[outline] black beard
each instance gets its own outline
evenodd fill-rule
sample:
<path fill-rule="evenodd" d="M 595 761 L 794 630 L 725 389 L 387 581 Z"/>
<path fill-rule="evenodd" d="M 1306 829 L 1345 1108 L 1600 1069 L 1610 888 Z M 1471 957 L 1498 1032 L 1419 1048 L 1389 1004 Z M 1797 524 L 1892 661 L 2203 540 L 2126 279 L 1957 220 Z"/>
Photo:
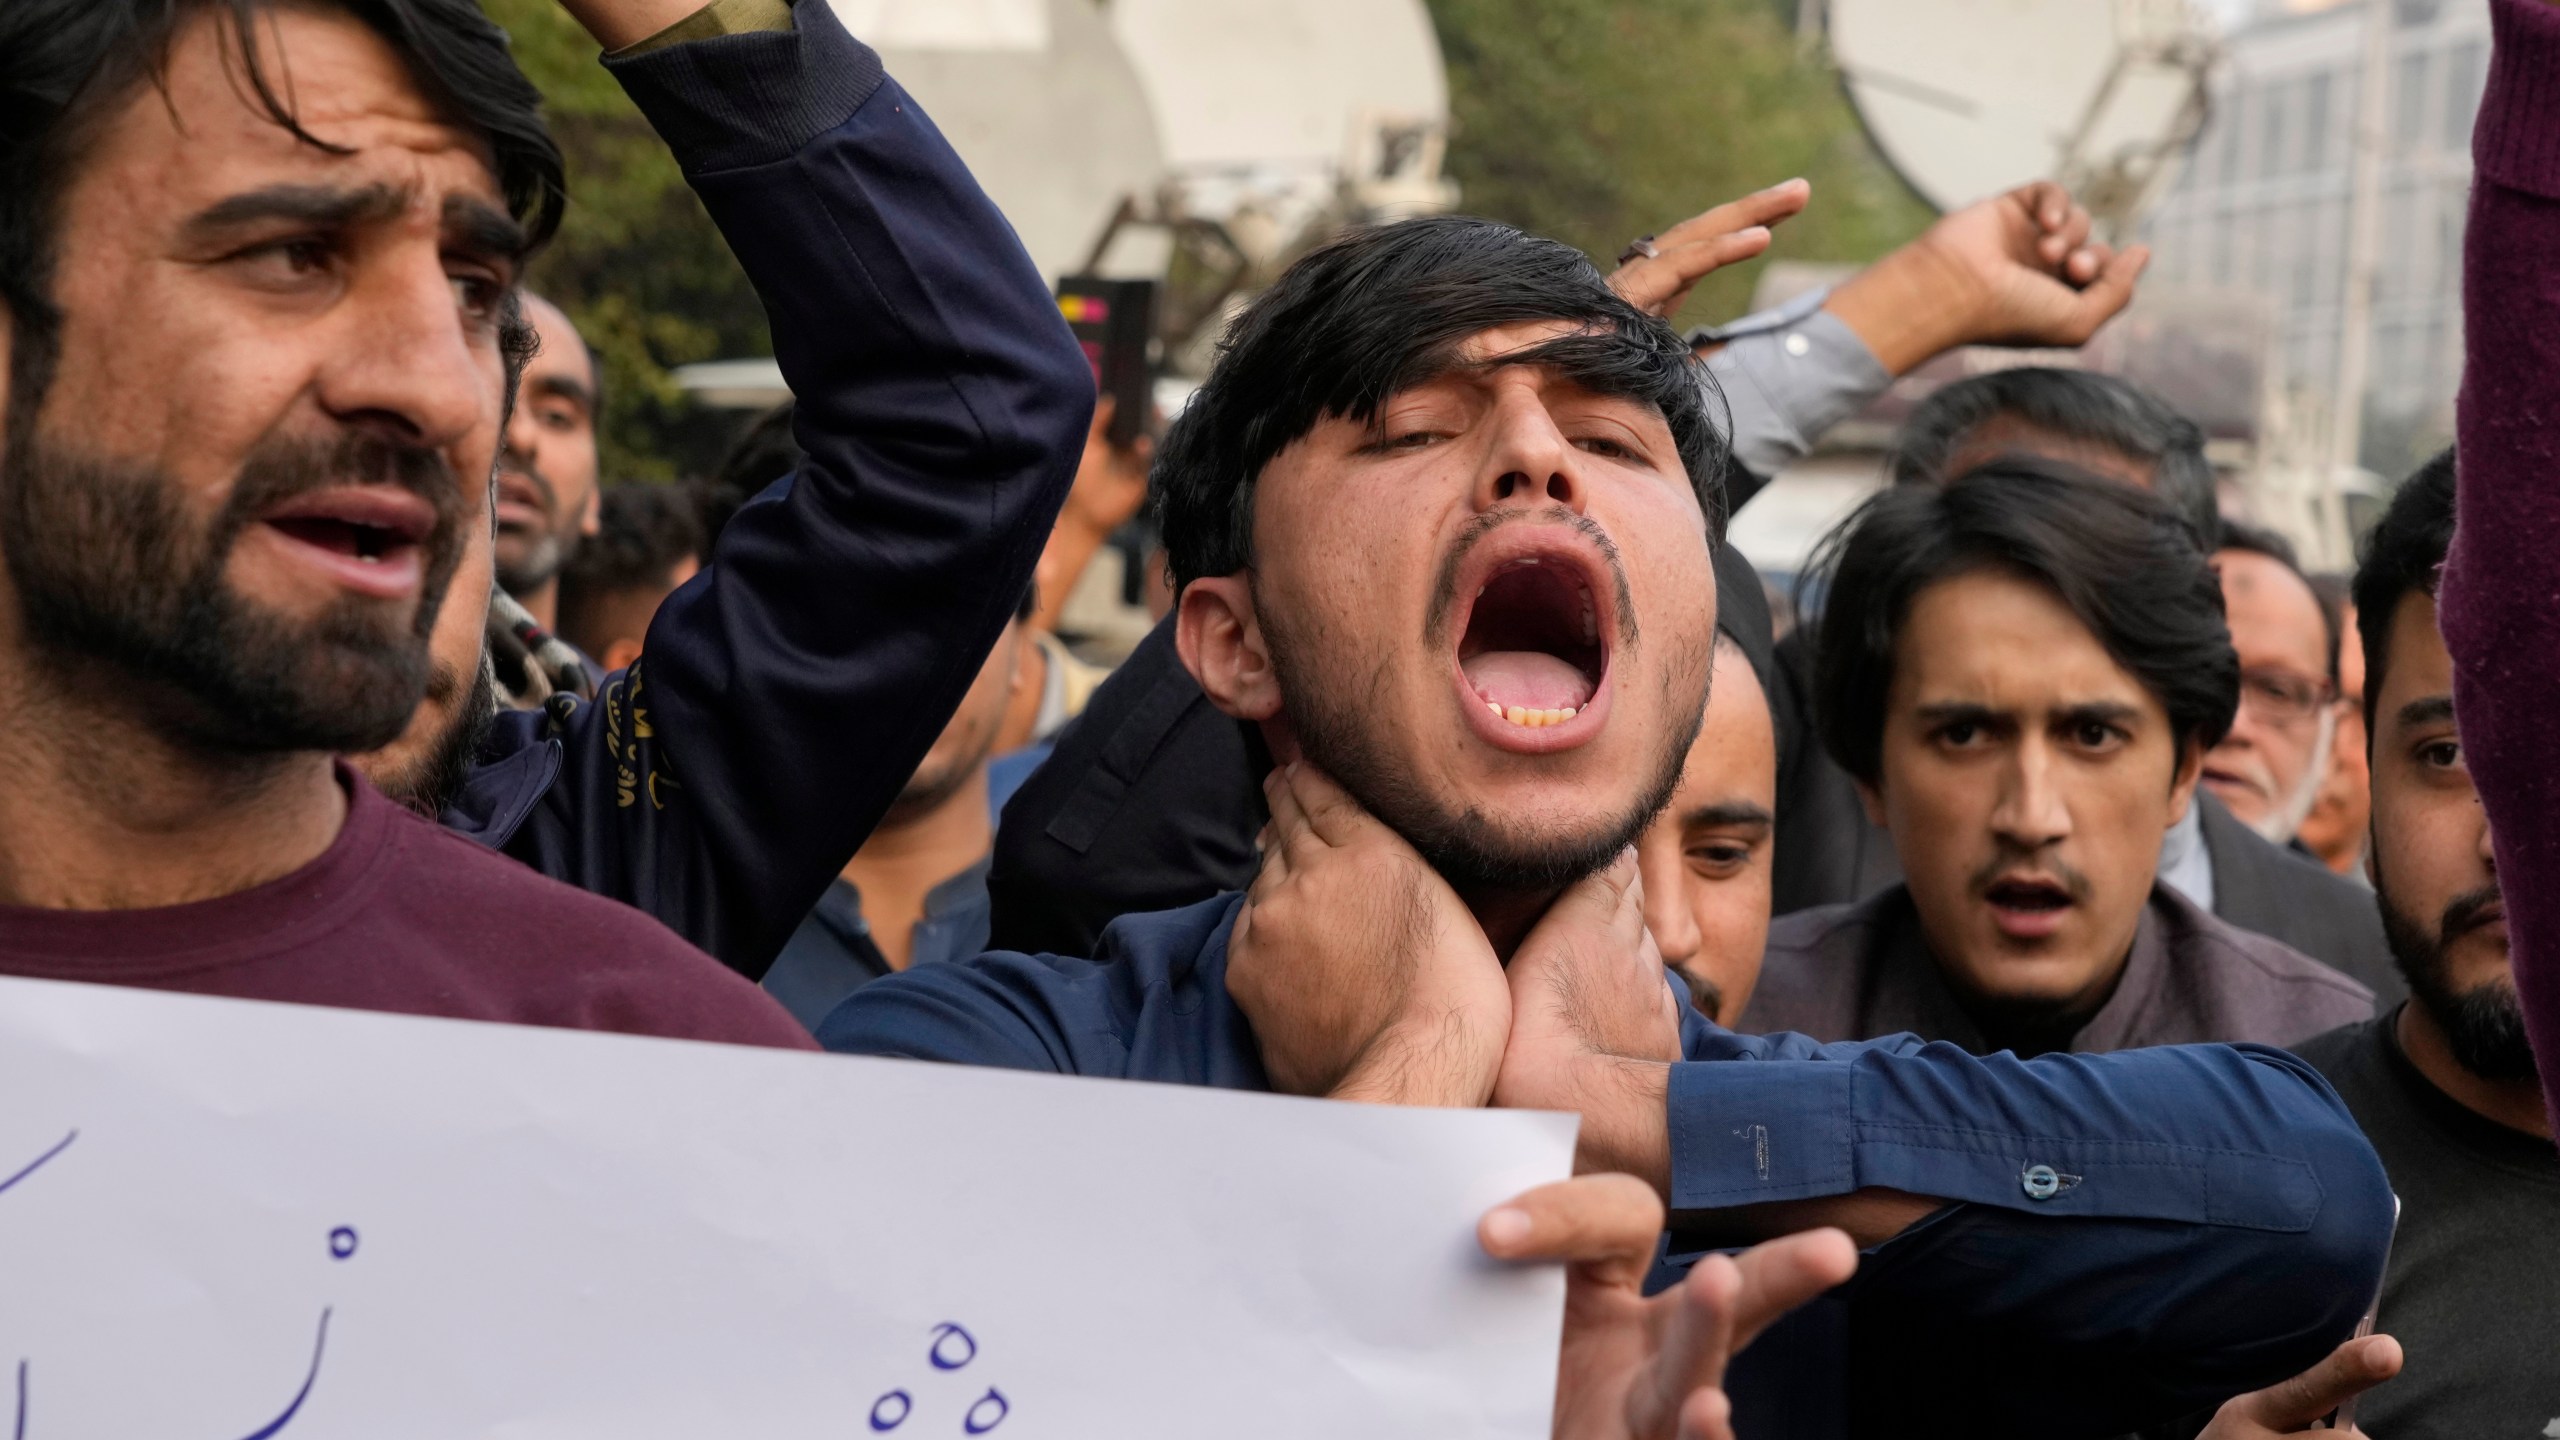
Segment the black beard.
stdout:
<path fill-rule="evenodd" d="M 1675 726 L 1651 776 L 1624 812 L 1582 834 L 1525 840 L 1505 834 L 1491 815 L 1471 804 L 1456 812 L 1426 791 L 1374 740 L 1374 723 L 1362 701 L 1380 677 L 1348 686 L 1312 683 L 1339 668 L 1305 663 L 1314 647 L 1300 648 L 1271 608 L 1256 601 L 1286 713 L 1302 753 L 1334 779 L 1371 814 L 1399 834 L 1461 895 L 1553 893 L 1595 874 L 1637 840 L 1676 789 L 1705 707 L 1702 687 L 1697 714 L 1686 727 Z M 1709 655 L 1701 652 L 1690 666 L 1675 662 L 1671 674 L 1704 673 Z"/>
<path fill-rule="evenodd" d="M 430 678 L 429 633 L 459 557 L 465 496 L 439 454 L 355 433 L 331 442 L 269 441 L 249 455 L 222 510 L 204 525 L 191 522 L 174 481 L 146 465 L 73 456 L 41 443 L 30 424 L 15 430 L 0 464 L 0 541 L 35 666 L 55 683 L 138 705 L 146 722 L 172 744 L 203 753 L 258 756 L 304 751 L 359 752 L 385 746 L 403 731 Z M 421 545 L 425 562 L 420 602 L 410 625 L 384 621 L 375 606 L 345 599 L 311 621 L 293 621 L 263 609 L 231 589 L 223 573 L 238 537 L 261 515 L 289 497 L 335 484 L 393 484 L 430 501 L 438 521 Z"/>
<path fill-rule="evenodd" d="M 2425 1008 L 2446 1036 L 2455 1059 L 2467 1071 L 2487 1081 L 2516 1081 L 2537 1078 L 2538 1066 L 2527 1039 L 2520 1000 L 2511 979 L 2501 978 L 2462 993 L 2452 989 L 2444 953 L 2446 934 L 2466 929 L 2484 907 L 2500 899 L 2495 886 L 2455 898 L 2432 930 L 2401 911 L 2386 889 L 2377 887 L 2377 900 L 2390 948 L 2416 1002 Z"/>
<path fill-rule="evenodd" d="M 378 786 L 386 796 L 427 819 L 438 821 L 459 795 L 478 762 L 480 749 L 494 724 L 498 707 L 495 675 L 485 651 L 475 666 L 468 694 L 447 727 L 430 750 L 404 772 L 380 778 Z"/>

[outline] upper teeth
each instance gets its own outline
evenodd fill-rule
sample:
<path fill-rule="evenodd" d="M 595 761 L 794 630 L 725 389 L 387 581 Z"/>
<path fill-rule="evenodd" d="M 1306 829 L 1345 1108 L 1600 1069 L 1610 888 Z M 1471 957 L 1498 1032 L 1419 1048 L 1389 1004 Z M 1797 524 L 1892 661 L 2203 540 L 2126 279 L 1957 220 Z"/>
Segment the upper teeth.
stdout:
<path fill-rule="evenodd" d="M 1559 709 L 1531 709 L 1514 705 L 1506 707 L 1496 702 L 1487 701 L 1488 710 L 1511 724 L 1535 728 L 1555 725 L 1571 719 L 1578 714 L 1578 707 L 1567 707 Z"/>

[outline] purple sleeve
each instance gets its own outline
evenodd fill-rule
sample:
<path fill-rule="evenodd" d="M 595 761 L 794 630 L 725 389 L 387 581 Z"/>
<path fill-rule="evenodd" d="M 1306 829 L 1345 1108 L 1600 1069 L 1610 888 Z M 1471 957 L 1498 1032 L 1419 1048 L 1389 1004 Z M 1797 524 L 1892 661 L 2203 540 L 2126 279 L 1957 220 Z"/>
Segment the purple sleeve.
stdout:
<path fill-rule="evenodd" d="M 2515 977 L 2555 1114 L 2560 1109 L 2560 856 L 2560 9 L 2539 0 L 2493 0 L 2494 59 L 2474 138 L 2475 176 L 2464 254 L 2465 373 L 2458 408 L 2458 528 L 2440 592 L 2441 626 L 2456 665 L 2456 703 L 2466 756 L 2494 832 L 2496 859 L 2507 904 Z"/>

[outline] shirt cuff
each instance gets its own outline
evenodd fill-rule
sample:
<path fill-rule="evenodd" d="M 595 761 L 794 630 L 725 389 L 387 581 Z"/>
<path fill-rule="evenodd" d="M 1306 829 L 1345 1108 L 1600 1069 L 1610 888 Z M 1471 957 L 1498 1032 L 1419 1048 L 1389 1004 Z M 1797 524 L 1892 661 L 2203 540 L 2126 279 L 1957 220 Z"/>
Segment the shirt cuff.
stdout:
<path fill-rule="evenodd" d="M 1778 325 L 1750 328 L 1758 316 L 1704 335 L 1710 339 L 1732 336 L 1707 362 L 1707 369 L 1723 392 L 1730 417 L 1729 439 L 1736 461 L 1757 474 L 1770 477 L 1801 457 L 1834 425 L 1861 410 L 1887 389 L 1893 378 L 1853 330 L 1818 304 L 1807 313 Z"/>
<path fill-rule="evenodd" d="M 787 32 L 793 29 L 792 0 L 716 0 L 654 35 L 613 52 L 608 58 L 619 60 L 641 55 L 687 42 L 724 35 L 763 32 Z"/>
<path fill-rule="evenodd" d="M 2058 1216 L 2152 1219 L 2270 1230 L 2307 1229 L 2321 1210 L 2321 1187 L 2312 1165 L 2273 1142 L 2299 1149 L 2300 1135 L 2285 1135 L 2289 1120 L 2304 1131 L 2341 1121 L 2325 1091 L 2279 1076 L 2228 1046 L 2166 1047 L 2101 1056 L 1972 1056 L 1949 1044 L 1912 1044 L 1912 1037 L 1808 1049 L 1800 1036 L 1755 1043 L 1772 1059 L 1708 1058 L 1673 1065 L 1667 1089 L 1673 1211 L 1833 1196 L 1873 1187 Z"/>

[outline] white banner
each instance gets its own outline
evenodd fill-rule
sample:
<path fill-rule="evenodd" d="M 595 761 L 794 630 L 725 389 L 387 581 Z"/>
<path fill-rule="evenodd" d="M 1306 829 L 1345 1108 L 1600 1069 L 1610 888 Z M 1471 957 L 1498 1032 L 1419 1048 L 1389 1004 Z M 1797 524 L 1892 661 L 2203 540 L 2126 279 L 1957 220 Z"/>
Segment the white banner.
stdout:
<path fill-rule="evenodd" d="M 1572 1117 L 1504 1111 L 1422 1111 L 297 1007 L 0 979 L 0 1435 L 14 1440 L 545 1437 L 1186 1437 L 1538 1437 L 1548 1432 L 1561 1311 L 1561 1273 L 1504 1269 L 1477 1252 L 1474 1222 L 1501 1199 L 1569 1172 Z"/>

